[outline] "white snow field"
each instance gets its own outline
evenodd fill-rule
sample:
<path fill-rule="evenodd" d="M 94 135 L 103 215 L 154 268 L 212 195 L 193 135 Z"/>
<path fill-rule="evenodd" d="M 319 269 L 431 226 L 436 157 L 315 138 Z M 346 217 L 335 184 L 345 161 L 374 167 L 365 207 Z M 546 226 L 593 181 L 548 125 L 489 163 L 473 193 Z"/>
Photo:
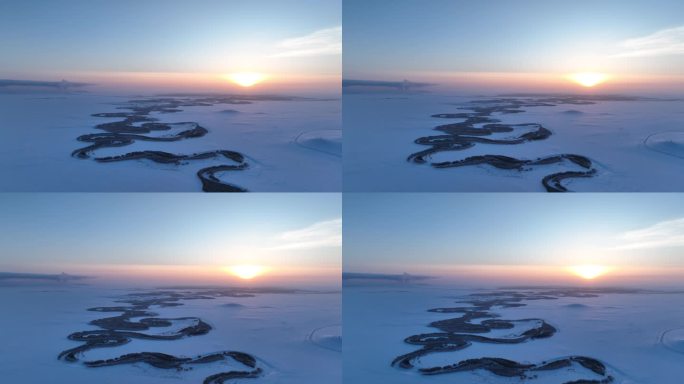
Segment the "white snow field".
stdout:
<path fill-rule="evenodd" d="M 437 114 L 471 112 L 458 108 L 476 105 L 472 103 L 496 98 L 537 99 L 544 96 L 451 96 L 434 93 L 345 93 L 343 97 L 344 143 L 344 191 L 546 191 L 541 181 L 546 176 L 554 173 L 578 170 L 566 162 L 535 166 L 524 166 L 524 170 L 496 168 L 488 164 L 471 165 L 455 168 L 433 168 L 430 163 L 462 160 L 470 156 L 502 155 L 520 159 L 533 159 L 562 154 L 580 155 L 590 159 L 596 172 L 593 177 L 564 179 L 561 183 L 570 191 L 684 191 L 684 112 L 684 99 L 659 98 L 620 101 L 598 100 L 593 104 L 560 104 L 553 106 L 520 107 L 525 112 L 506 114 L 495 112 L 489 116 L 506 124 L 538 123 L 551 132 L 551 136 L 544 139 L 509 145 L 478 143 L 464 150 L 434 153 L 423 165 L 407 161 L 409 155 L 430 148 L 413 142 L 418 138 L 445 134 L 433 129 L 439 125 L 464 122 L 465 118 L 438 118 L 430 116 Z M 524 133 L 524 127 L 512 132 L 482 136 L 491 139 L 511 139 Z M 475 124 L 480 129 L 484 124 Z"/>
<path fill-rule="evenodd" d="M 191 365 L 189 370 L 165 369 L 157 368 L 142 362 L 115 366 L 89 367 L 82 362 L 103 359 L 111 359 L 127 353 L 142 352 L 159 352 L 172 355 L 190 357 L 224 351 L 237 351 L 246 353 L 256 358 L 256 366 L 263 371 L 257 378 L 231 379 L 226 382 L 273 383 L 341 383 L 341 353 L 332 340 L 341 340 L 340 325 L 340 293 L 271 293 L 257 294 L 253 297 L 222 297 L 211 300 L 207 299 L 180 300 L 181 306 L 161 307 L 153 306 L 149 309 L 163 318 L 198 317 L 213 328 L 206 334 L 185 337 L 175 340 L 149 340 L 133 339 L 128 343 L 120 346 L 92 349 L 80 355 L 80 361 L 70 362 L 58 359 L 60 352 L 84 344 L 77 341 L 68 340 L 67 336 L 75 332 L 100 329 L 87 323 L 96 319 L 119 315 L 113 312 L 105 313 L 85 310 L 92 307 L 126 305 L 114 302 L 129 293 L 151 291 L 69 285 L 48 284 L 41 286 L 0 286 L 0 300 L 3 304 L 0 326 L 3 330 L 3 341 L 0 345 L 0 376 L 3 382 L 37 384 L 46 382 L 80 384 L 113 384 L 117 383 L 144 384 L 203 383 L 206 377 L 221 372 L 246 369 L 241 364 L 231 361 Z M 182 320 L 169 327 L 152 328 L 147 334 L 169 334 L 192 323 Z"/>
<path fill-rule="evenodd" d="M 222 104 L 180 107 L 181 112 L 171 113 L 150 112 L 149 117 L 159 119 L 155 123 L 195 122 L 209 131 L 206 135 L 172 142 L 136 141 L 132 145 L 96 149 L 88 160 L 71 156 L 72 152 L 91 143 L 77 141 L 78 136 L 106 132 L 94 128 L 99 124 L 124 120 L 120 118 L 91 116 L 97 113 L 131 112 L 117 108 L 132 100 L 154 99 L 160 97 L 117 96 L 94 94 L 0 94 L 0 125 L 3 135 L 0 146 L 0 191 L 202 191 L 202 184 L 196 173 L 206 167 L 234 163 L 224 158 L 183 161 L 179 164 L 164 164 L 143 159 L 104 163 L 94 162 L 93 157 L 115 156 L 136 151 L 153 150 L 185 155 L 218 150 L 231 150 L 243 154 L 249 167 L 245 170 L 221 172 L 217 175 L 221 180 L 250 191 L 341 191 L 341 116 L 339 99 L 294 98 L 290 100 L 255 100 L 250 104 Z M 147 136 L 165 137 L 189 129 L 190 125 L 174 125 L 172 130 L 153 132 Z"/>
<path fill-rule="evenodd" d="M 420 349 L 420 345 L 411 345 L 403 341 L 409 336 L 441 331 L 428 326 L 430 322 L 460 317 L 461 313 L 443 313 L 427 312 L 431 308 L 456 307 L 465 305 L 456 301 L 468 299 L 471 293 L 493 292 L 492 290 L 459 288 L 454 286 L 394 284 L 388 285 L 373 285 L 353 284 L 344 286 L 343 315 L 345 337 L 343 345 L 345 383 L 428 383 L 473 384 L 482 383 L 503 384 L 518 383 L 559 384 L 579 380 L 600 380 L 585 383 L 597 383 L 606 378 L 574 364 L 563 369 L 532 372 L 525 378 L 499 376 L 482 369 L 423 376 L 417 369 L 455 364 L 460 361 L 485 357 L 506 359 L 525 364 L 538 364 L 572 356 L 585 356 L 602 362 L 615 384 L 678 384 L 684 376 L 684 367 L 681 363 L 684 351 L 684 293 L 604 293 L 594 297 L 562 297 L 555 300 L 522 300 L 525 306 L 504 308 L 495 306 L 490 311 L 500 316 L 496 320 L 541 319 L 555 328 L 557 332 L 550 337 L 534 339 L 512 344 L 496 344 L 473 342 L 471 346 L 457 351 L 431 353 L 413 360 L 414 368 L 408 369 L 390 365 L 396 357 Z M 492 337 L 509 337 L 535 324 L 527 320 L 513 328 L 478 335 Z M 471 322 L 477 324 L 484 320 L 475 318 Z M 511 290 L 525 292 L 522 288 Z"/>

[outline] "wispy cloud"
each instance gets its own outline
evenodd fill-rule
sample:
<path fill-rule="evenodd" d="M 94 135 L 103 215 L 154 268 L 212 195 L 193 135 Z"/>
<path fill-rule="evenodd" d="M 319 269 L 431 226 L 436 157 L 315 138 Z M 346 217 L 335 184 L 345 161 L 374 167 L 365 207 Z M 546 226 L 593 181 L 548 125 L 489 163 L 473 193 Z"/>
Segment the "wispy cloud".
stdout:
<path fill-rule="evenodd" d="M 660 222 L 651 226 L 641 229 L 625 232 L 617 239 L 622 243 L 616 248 L 623 249 L 660 248 L 665 247 L 684 246 L 684 218 L 681 218 L 672 220 Z"/>
<path fill-rule="evenodd" d="M 620 58 L 629 57 L 639 57 L 656 56 L 684 54 L 684 26 L 681 26 L 672 28 L 661 30 L 643 37 L 629 39 L 623 41 L 619 44 L 621 51 L 611 56 Z"/>
<path fill-rule="evenodd" d="M 277 240 L 279 244 L 271 249 L 300 249 L 326 247 L 337 247 L 342 245 L 342 219 L 338 218 L 332 220 L 324 221 L 315 223 L 307 227 L 301 229 L 285 232 L 280 235 Z"/>
<path fill-rule="evenodd" d="M 338 26 L 332 28 L 322 29 L 301 37 L 286 39 L 278 44 L 279 52 L 270 56 L 273 57 L 298 57 L 341 54 L 342 50 L 342 27 Z"/>

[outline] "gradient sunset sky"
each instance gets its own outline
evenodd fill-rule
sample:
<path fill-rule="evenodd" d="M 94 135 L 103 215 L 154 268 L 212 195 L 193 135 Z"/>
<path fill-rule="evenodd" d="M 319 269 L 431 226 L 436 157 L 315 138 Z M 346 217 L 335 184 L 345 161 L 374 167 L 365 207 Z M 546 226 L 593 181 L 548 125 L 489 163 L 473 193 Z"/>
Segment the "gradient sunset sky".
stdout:
<path fill-rule="evenodd" d="M 175 89 L 219 90 L 231 84 L 221 76 L 231 73 L 256 72 L 266 75 L 261 90 L 295 90 L 300 89 L 338 92 L 341 69 L 341 2 L 337 0 L 231 0 L 166 1 L 136 0 L 67 0 L 61 1 L 36 0 L 32 1 L 5 1 L 0 4 L 0 78 L 21 79 L 86 81 L 108 86 L 128 87 L 141 86 Z"/>
<path fill-rule="evenodd" d="M 606 281 L 663 279 L 678 282 L 683 278 L 684 262 L 681 256 L 684 251 L 684 197 L 677 194 L 510 194 L 504 193 L 474 194 L 346 194 L 344 198 L 344 272 L 400 273 L 425 274 L 440 276 L 455 276 L 468 279 L 518 279 L 524 282 L 553 281 L 557 283 L 578 280 L 567 268 L 586 265 L 596 265 L 610 268 L 605 274 Z"/>
<path fill-rule="evenodd" d="M 674 92 L 682 89 L 684 73 L 684 3 L 678 0 L 639 0 L 633 1 L 601 0 L 548 1 L 544 0 L 494 1 L 464 0 L 399 0 L 390 2 L 373 0 L 345 0 L 344 5 L 344 77 L 350 79 L 429 81 L 469 88 L 516 89 L 574 89 L 564 76 L 572 73 L 595 72 L 608 74 L 605 90 L 641 90 Z"/>
<path fill-rule="evenodd" d="M 0 201 L 0 271 L 11 272 L 84 274 L 107 280 L 189 282 L 210 284 L 241 282 L 230 269 L 235 266 L 254 265 L 263 267 L 263 274 L 253 279 L 254 284 L 289 282 L 338 284 L 341 265 L 341 197 L 337 194 L 249 194 L 233 195 L 229 200 L 223 195 L 179 194 L 43 194 L 6 194 Z"/>

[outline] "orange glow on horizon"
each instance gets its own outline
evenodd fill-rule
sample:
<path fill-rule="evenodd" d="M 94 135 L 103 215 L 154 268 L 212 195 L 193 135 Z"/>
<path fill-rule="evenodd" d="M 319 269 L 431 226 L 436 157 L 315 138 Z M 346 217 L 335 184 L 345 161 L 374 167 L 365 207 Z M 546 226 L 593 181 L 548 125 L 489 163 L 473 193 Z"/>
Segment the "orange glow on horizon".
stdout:
<path fill-rule="evenodd" d="M 504 285 L 510 284 L 575 285 L 581 282 L 590 282 L 598 284 L 630 284 L 634 283 L 657 284 L 675 283 L 681 281 L 684 276 L 684 267 L 663 266 L 627 265 L 595 265 L 587 263 L 574 265 L 501 265 L 491 264 L 485 265 L 469 264 L 461 265 L 439 264 L 427 266 L 423 264 L 413 265 L 406 265 L 399 269 L 389 269 L 379 266 L 370 270 L 370 272 L 399 274 L 406 272 L 412 275 L 423 275 L 437 278 L 456 279 L 463 282 L 476 283 L 484 283 Z M 577 266 L 581 267 L 580 272 L 584 273 L 584 277 L 571 269 Z"/>
<path fill-rule="evenodd" d="M 74 275 L 86 275 L 93 278 L 87 282 L 110 282 L 125 281 L 150 284 L 177 284 L 228 285 L 242 283 L 275 285 L 306 284 L 336 285 L 341 283 L 339 276 L 341 272 L 339 265 L 283 265 L 275 263 L 267 265 L 261 264 L 264 269 L 263 273 L 251 279 L 245 279 L 233 274 L 231 270 L 232 264 L 214 265 L 148 265 L 142 264 L 129 265 L 120 264 L 116 265 L 108 264 L 94 265 L 74 264 L 70 265 L 56 264 L 40 270 L 46 273 L 59 273 L 64 272 Z M 39 270 L 32 267 L 29 271 Z"/>
<path fill-rule="evenodd" d="M 59 81 L 64 78 L 69 81 L 92 83 L 94 89 L 102 88 L 127 91 L 144 92 L 209 92 L 213 93 L 232 92 L 229 87 L 239 88 L 245 91 L 254 89 L 260 92 L 275 93 L 284 93 L 296 95 L 302 92 L 311 92 L 327 94 L 337 94 L 341 92 L 339 85 L 341 80 L 341 74 L 306 73 L 269 71 L 268 75 L 262 74 L 264 78 L 261 82 L 251 87 L 244 87 L 233 82 L 226 73 L 184 73 L 162 72 L 83 72 L 48 73 L 44 75 L 45 79 Z"/>
<path fill-rule="evenodd" d="M 604 81 L 592 87 L 582 86 L 571 78 L 573 73 L 565 72 L 439 72 L 421 71 L 423 72 L 388 74 L 384 76 L 382 80 L 407 79 L 412 82 L 423 82 L 436 84 L 428 90 L 446 90 L 455 88 L 469 90 L 511 93 L 544 92 L 554 93 L 575 92 L 579 90 L 593 90 L 607 92 L 639 92 L 643 91 L 654 92 L 664 92 L 680 94 L 684 81 L 684 75 L 630 73 L 614 71 L 608 72 L 597 72 L 605 76 Z"/>

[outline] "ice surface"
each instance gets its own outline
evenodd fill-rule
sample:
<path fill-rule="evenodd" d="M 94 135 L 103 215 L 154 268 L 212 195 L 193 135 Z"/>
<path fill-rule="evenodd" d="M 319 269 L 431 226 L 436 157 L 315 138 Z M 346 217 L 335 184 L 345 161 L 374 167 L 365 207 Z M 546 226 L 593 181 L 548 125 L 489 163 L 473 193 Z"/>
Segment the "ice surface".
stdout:
<path fill-rule="evenodd" d="M 312 331 L 310 335 L 311 342 L 324 348 L 329 349 L 335 351 L 341 352 L 342 346 L 342 328 L 341 324 L 339 325 L 335 325 L 318 328 Z"/>
<path fill-rule="evenodd" d="M 338 157 L 342 156 L 342 130 L 322 130 L 320 131 L 314 131 L 302 133 L 296 140 L 301 146 L 307 148 Z"/>
<path fill-rule="evenodd" d="M 684 159 L 684 130 L 680 131 L 663 132 L 650 135 L 645 141 L 645 145 L 649 148 L 657 152 L 679 158 Z"/>
<path fill-rule="evenodd" d="M 492 117 L 511 124 L 538 123 L 553 132 L 549 138 L 515 145 L 478 144 L 466 150 L 437 153 L 432 157 L 434 162 L 459 160 L 469 156 L 494 154 L 528 159 L 564 153 L 577 154 L 590 158 L 598 172 L 594 177 L 583 179 L 570 179 L 563 182 L 573 191 L 684 191 L 684 178 L 679 177 L 684 169 L 682 154 L 684 127 L 684 100 L 646 100 L 624 101 L 598 101 L 594 104 L 524 107 L 525 113 L 493 114 Z M 351 191 L 545 191 L 540 181 L 545 175 L 568 170 L 567 166 L 555 164 L 538 167 L 523 171 L 497 169 L 488 165 L 481 165 L 456 168 L 436 169 L 427 164 L 416 164 L 407 161 L 408 155 L 429 148 L 413 142 L 420 137 L 440 134 L 434 127 L 464 120 L 433 118 L 433 114 L 466 112 L 458 109 L 474 100 L 492 99 L 479 96 L 450 96 L 426 93 L 382 94 L 351 94 L 344 94 L 344 189 Z"/>

